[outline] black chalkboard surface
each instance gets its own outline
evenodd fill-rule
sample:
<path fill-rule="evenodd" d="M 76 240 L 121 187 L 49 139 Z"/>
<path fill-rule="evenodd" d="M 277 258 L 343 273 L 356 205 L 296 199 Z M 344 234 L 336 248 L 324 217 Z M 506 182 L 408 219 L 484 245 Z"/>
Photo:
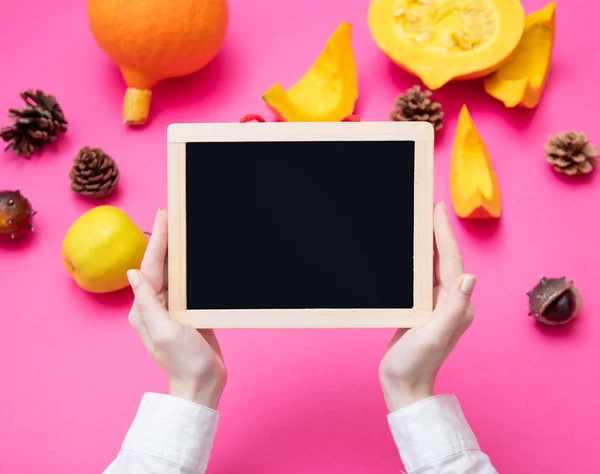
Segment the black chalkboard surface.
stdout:
<path fill-rule="evenodd" d="M 433 127 L 427 122 L 289 122 L 172 124 L 168 130 L 168 204 L 169 230 L 168 253 L 169 314 L 177 320 L 197 328 L 310 328 L 413 327 L 429 318 L 433 309 Z"/>
<path fill-rule="evenodd" d="M 192 186 L 187 185 L 187 309 L 339 308 L 412 308 L 413 299 L 414 142 L 345 142 L 230 142 L 187 143 L 186 148 L 186 175 L 194 177 Z"/>

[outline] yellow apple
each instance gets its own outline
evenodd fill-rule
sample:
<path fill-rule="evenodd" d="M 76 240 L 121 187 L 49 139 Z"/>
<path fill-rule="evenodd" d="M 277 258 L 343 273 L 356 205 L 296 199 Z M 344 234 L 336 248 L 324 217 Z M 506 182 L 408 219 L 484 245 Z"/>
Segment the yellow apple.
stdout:
<path fill-rule="evenodd" d="M 106 293 L 116 291 L 128 286 L 126 271 L 130 269 L 139 269 L 148 243 L 146 236 L 125 212 L 117 207 L 104 205 L 96 207 L 86 212 L 75 221 L 65 235 L 62 246 L 62 256 L 65 267 L 74 279 L 79 287 L 92 293 Z"/>

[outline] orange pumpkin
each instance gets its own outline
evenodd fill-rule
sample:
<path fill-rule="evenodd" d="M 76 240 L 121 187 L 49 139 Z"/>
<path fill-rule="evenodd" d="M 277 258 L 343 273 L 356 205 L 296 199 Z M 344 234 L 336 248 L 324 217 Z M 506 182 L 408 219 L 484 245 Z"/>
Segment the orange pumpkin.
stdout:
<path fill-rule="evenodd" d="M 228 0 L 88 0 L 88 16 L 93 36 L 100 47 L 120 68 L 127 86 L 124 103 L 124 123 L 138 125 L 146 122 L 149 113 L 152 88 L 163 79 L 188 75 L 201 69 L 216 57 L 225 39 L 228 23 Z"/>

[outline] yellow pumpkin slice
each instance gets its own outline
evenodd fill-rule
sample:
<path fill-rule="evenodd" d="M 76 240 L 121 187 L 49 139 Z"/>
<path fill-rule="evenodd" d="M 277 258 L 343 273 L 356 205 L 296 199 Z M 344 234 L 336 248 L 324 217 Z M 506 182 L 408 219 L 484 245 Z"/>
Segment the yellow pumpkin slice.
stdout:
<path fill-rule="evenodd" d="M 371 0 L 368 15 L 368 25 L 376 44 L 397 65 L 420 78 L 429 89 L 436 90 L 452 80 L 474 79 L 488 75 L 500 66 L 516 48 L 524 31 L 525 13 L 520 0 Z"/>
<path fill-rule="evenodd" d="M 460 218 L 477 219 L 498 218 L 501 214 L 501 198 L 499 186 L 487 146 L 480 135 L 468 111 L 467 107 L 463 105 L 460 114 L 452 154 L 450 177 L 450 185 L 451 197 L 455 212 Z"/>
<path fill-rule="evenodd" d="M 525 26 L 525 32 L 518 47 L 505 64 L 496 71 L 484 79 L 484 88 L 488 94 L 503 102 L 505 106 L 511 108 L 519 105 L 528 108 L 534 108 L 538 105 L 547 81 L 554 43 L 555 33 L 555 3 L 553 2 L 527 16 Z"/>
<path fill-rule="evenodd" d="M 262 97 L 270 109 L 282 121 L 308 122 L 331 121 L 338 122 L 353 112 L 358 95 L 358 81 L 356 64 L 351 39 L 352 25 L 344 21 L 328 39 L 324 49 L 309 70 L 293 85 L 285 91 L 280 84 L 275 84 L 266 91 Z"/>

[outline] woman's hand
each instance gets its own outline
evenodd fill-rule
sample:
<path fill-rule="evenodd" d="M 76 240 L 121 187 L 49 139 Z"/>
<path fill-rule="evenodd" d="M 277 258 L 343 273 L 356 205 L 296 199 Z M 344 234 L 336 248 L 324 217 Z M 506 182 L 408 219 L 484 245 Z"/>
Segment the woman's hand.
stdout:
<path fill-rule="evenodd" d="M 167 265 L 167 248 L 168 230 L 167 211 L 160 209 L 157 214 L 152 233 L 140 270 L 131 270 L 127 272 L 128 278 L 135 295 L 135 300 L 129 315 L 129 321 L 139 334 L 148 352 L 168 375 L 171 394 L 216 410 L 226 382 L 227 373 L 220 348 L 213 330 L 200 330 L 181 324 L 170 317 L 167 311 L 168 291 Z"/>
<path fill-rule="evenodd" d="M 394 411 L 433 395 L 435 379 L 440 368 L 463 334 L 472 322 L 474 314 L 470 299 L 476 281 L 474 275 L 464 274 L 462 258 L 450 226 L 444 203 L 435 206 L 434 215 L 435 251 L 434 274 L 434 298 L 435 308 L 432 318 L 422 325 L 411 329 L 399 329 L 391 341 L 379 367 L 379 376 L 387 406 L 390 412 Z"/>

